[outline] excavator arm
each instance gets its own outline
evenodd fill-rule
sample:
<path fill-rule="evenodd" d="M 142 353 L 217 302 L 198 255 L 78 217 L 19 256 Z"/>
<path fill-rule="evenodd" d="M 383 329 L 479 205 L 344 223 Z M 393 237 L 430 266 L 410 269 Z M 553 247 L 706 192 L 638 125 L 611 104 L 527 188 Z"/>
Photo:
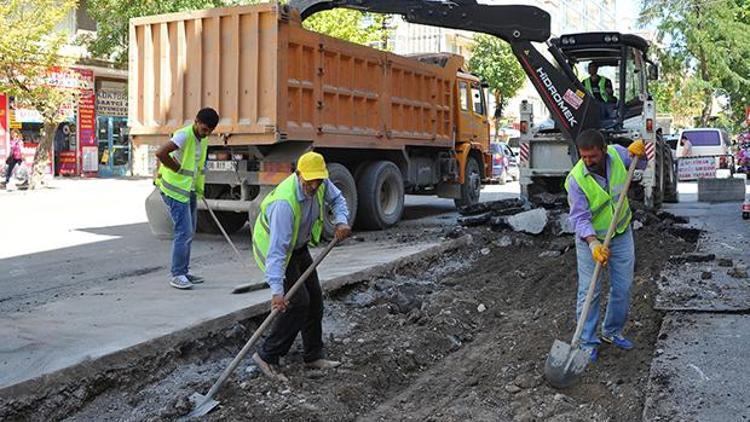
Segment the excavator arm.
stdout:
<path fill-rule="evenodd" d="M 369 12 L 402 15 L 408 22 L 453 29 L 480 32 L 499 37 L 510 44 L 523 69 L 552 113 L 552 117 L 569 140 L 574 140 L 582 130 L 599 127 L 599 105 L 583 88 L 559 49 L 547 41 L 550 36 L 550 15 L 539 7 L 520 5 L 492 5 L 480 4 L 475 0 L 293 0 L 288 4 L 299 11 L 303 20 L 317 12 L 338 8 L 346 8 Z M 545 42 L 558 66 L 553 65 L 531 42 Z"/>

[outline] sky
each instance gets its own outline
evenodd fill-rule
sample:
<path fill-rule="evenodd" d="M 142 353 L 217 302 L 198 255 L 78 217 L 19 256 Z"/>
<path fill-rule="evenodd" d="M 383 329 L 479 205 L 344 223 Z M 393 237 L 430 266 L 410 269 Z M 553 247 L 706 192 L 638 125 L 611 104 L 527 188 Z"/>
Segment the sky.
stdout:
<path fill-rule="evenodd" d="M 616 28 L 622 32 L 629 32 L 637 29 L 635 25 L 640 9 L 640 0 L 617 0 L 617 15 L 619 28 Z"/>

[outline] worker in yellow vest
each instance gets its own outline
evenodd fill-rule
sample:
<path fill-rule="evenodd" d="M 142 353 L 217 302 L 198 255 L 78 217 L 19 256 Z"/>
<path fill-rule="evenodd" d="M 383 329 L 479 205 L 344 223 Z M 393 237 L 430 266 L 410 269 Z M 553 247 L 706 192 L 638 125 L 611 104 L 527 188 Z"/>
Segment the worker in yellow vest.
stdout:
<path fill-rule="evenodd" d="M 608 302 L 600 339 L 596 334 L 599 319 L 601 282 L 597 284 L 587 319 L 584 323 L 581 339 L 581 346 L 590 351 L 591 362 L 595 362 L 598 356 L 598 346 L 602 340 L 622 349 L 628 350 L 634 347 L 633 342 L 622 336 L 629 309 L 630 290 L 634 273 L 635 255 L 631 221 L 632 213 L 627 199 L 622 213 L 617 222 L 615 234 L 608 248 L 602 244 L 614 215 L 616 205 L 627 179 L 628 168 L 634 156 L 645 157 L 645 146 L 642 140 L 633 141 L 628 148 L 617 145 L 608 146 L 601 132 L 592 128 L 581 133 L 576 141 L 580 159 L 571 170 L 565 183 L 570 209 L 569 220 L 575 231 L 578 274 L 576 317 L 580 316 L 596 261 L 607 267 L 609 275 L 610 287 Z M 648 161 L 639 159 L 638 168 L 644 169 Z"/>
<path fill-rule="evenodd" d="M 585 88 L 587 92 L 601 102 L 606 103 L 615 102 L 613 87 L 611 80 L 598 74 L 599 67 L 595 62 L 591 62 L 588 66 L 589 77 L 585 78 L 583 82 Z"/>
<path fill-rule="evenodd" d="M 253 356 L 253 360 L 264 375 L 273 380 L 287 382 L 286 378 L 278 367 L 280 357 L 287 354 L 298 333 L 302 333 L 305 363 L 309 368 L 324 369 L 337 367 L 341 362 L 325 359 L 322 332 L 323 305 L 321 288 L 316 271 L 312 272 L 303 285 L 288 302 L 284 300 L 284 295 L 313 262 L 307 245 L 316 246 L 322 239 L 326 203 L 332 209 L 336 238 L 341 241 L 351 235 L 348 210 L 345 198 L 337 187 L 329 180 L 327 168 L 323 156 L 314 152 L 307 152 L 298 159 L 296 171 L 279 184 L 261 203 L 260 210 L 253 229 L 253 253 L 258 266 L 263 270 L 272 294 L 272 307 L 281 311 L 264 342 Z"/>
<path fill-rule="evenodd" d="M 189 269 L 192 239 L 197 226 L 197 199 L 203 196 L 205 179 L 204 169 L 207 155 L 208 137 L 218 124 L 219 116 L 213 108 L 203 108 L 198 113 L 193 123 L 175 132 L 170 141 L 159 148 L 156 153 L 159 163 L 158 175 L 155 183 L 159 186 L 162 198 L 168 207 L 174 226 L 170 285 L 178 289 L 191 289 L 193 285 L 204 282 L 202 277 L 190 274 Z"/>

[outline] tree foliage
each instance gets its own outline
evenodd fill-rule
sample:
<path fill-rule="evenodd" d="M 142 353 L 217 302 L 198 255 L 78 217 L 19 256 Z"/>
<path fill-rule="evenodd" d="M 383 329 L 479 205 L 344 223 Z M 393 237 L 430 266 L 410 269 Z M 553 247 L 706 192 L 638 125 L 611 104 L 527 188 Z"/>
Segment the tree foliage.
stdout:
<path fill-rule="evenodd" d="M 698 124 L 704 126 L 709 125 L 714 97 L 728 92 L 733 108 L 740 109 L 743 97 L 750 98 L 750 41 L 750 8 L 748 0 L 643 0 L 640 20 L 642 24 L 656 23 L 659 41 L 668 45 L 663 53 L 669 64 L 662 74 L 668 75 L 666 85 L 671 85 L 674 92 L 683 93 L 692 101 L 696 100 L 695 91 L 700 92 Z"/>
<path fill-rule="evenodd" d="M 197 10 L 234 4 L 234 2 L 219 0 L 130 0 L 126 1 L 116 0 L 87 0 L 88 13 L 97 24 L 96 36 L 84 35 L 81 40 L 87 47 L 92 56 L 111 60 L 122 66 L 126 65 L 128 57 L 129 22 L 131 18 L 174 12 Z M 255 3 L 249 1 L 245 3 Z"/>
<path fill-rule="evenodd" d="M 524 72 L 508 44 L 496 37 L 484 34 L 475 36 L 475 44 L 472 49 L 472 54 L 468 64 L 469 70 L 478 76 L 489 85 L 489 89 L 493 93 L 497 107 L 501 108 L 523 87 L 526 77 Z M 500 113 L 495 113 L 495 127 L 499 126 Z"/>
<path fill-rule="evenodd" d="M 55 29 L 76 5 L 76 0 L 10 0 L 0 2 L 0 13 L 3 29 L 0 33 L 0 91 L 15 98 L 15 103 L 20 106 L 35 109 L 43 116 L 45 133 L 35 155 L 30 186 L 33 190 L 39 183 L 43 175 L 43 170 L 49 163 L 48 151 L 51 147 L 55 126 L 65 118 L 60 112 L 63 105 L 73 101 L 74 92 L 50 86 L 47 82 L 50 70 L 55 67 L 68 65 L 69 61 L 60 55 L 60 50 L 67 40 L 67 34 Z"/>
<path fill-rule="evenodd" d="M 258 0 L 131 0 L 127 1 L 115 0 L 88 0 L 88 12 L 97 25 L 96 35 L 84 35 L 80 41 L 87 45 L 89 52 L 95 57 L 111 60 L 124 67 L 127 63 L 128 55 L 129 20 L 136 17 L 175 12 L 197 10 L 209 8 L 262 3 Z M 359 44 L 380 46 L 387 45 L 388 34 L 387 16 L 369 14 L 347 9 L 336 9 L 316 14 L 305 21 L 304 26 L 309 29 Z"/>
<path fill-rule="evenodd" d="M 306 29 L 321 33 L 340 39 L 363 45 L 389 50 L 388 41 L 390 33 L 388 16 L 380 14 L 371 14 L 349 9 L 334 9 L 318 13 L 306 19 L 303 25 Z"/>

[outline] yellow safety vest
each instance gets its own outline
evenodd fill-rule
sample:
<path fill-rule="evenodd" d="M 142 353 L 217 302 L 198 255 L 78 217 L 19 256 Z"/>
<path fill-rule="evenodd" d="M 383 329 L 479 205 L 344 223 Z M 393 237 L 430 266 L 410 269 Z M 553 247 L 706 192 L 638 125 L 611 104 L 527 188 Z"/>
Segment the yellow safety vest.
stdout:
<path fill-rule="evenodd" d="M 193 180 L 195 177 L 195 189 L 197 197 L 202 197 L 204 193 L 205 175 L 203 171 L 207 156 L 207 142 L 199 142 L 194 133 L 192 125 L 188 125 L 175 133 L 182 132 L 186 134 L 186 139 L 181 148 L 181 158 L 180 162 L 181 166 L 178 172 L 173 171 L 164 165 L 159 165 L 159 176 L 156 182 L 162 192 L 166 195 L 180 202 L 186 203 L 190 201 L 190 196 L 193 185 Z M 196 161 L 196 148 L 199 144 L 201 148 L 200 159 Z M 169 154 L 171 155 L 175 154 L 176 150 Z"/>
<path fill-rule="evenodd" d="M 603 77 L 604 76 L 599 76 L 599 82 L 598 84 L 599 88 L 599 92 L 603 101 L 608 103 L 609 97 L 606 90 L 606 84 L 607 78 Z M 591 77 L 584 79 L 584 84 L 585 88 L 589 94 L 594 95 L 591 82 Z"/>
<path fill-rule="evenodd" d="M 288 264 L 297 241 L 301 219 L 301 210 L 300 203 L 297 198 L 297 175 L 293 173 L 283 181 L 265 197 L 260 206 L 260 213 L 255 222 L 253 230 L 253 252 L 256 262 L 261 270 L 265 271 L 266 259 L 270 245 L 270 225 L 266 215 L 266 211 L 269 205 L 276 201 L 286 201 L 292 209 L 294 217 L 294 223 L 292 239 L 286 252 L 286 264 Z M 325 183 L 322 183 L 315 194 L 319 208 L 319 215 L 317 220 L 312 224 L 310 245 L 315 246 L 320 242 L 323 230 L 323 224 L 325 188 Z"/>
<path fill-rule="evenodd" d="M 597 182 L 592 174 L 585 174 L 585 165 L 582 160 L 578 161 L 566 178 L 565 189 L 569 192 L 570 177 L 574 178 L 587 199 L 592 216 L 592 224 L 598 239 L 604 240 L 607 231 L 614 215 L 616 205 L 620 194 L 623 190 L 626 182 L 628 172 L 617 150 L 612 146 L 608 146 L 607 152 L 610 158 L 611 167 L 609 185 L 609 191 L 605 191 Z M 622 214 L 619 219 L 616 229 L 616 235 L 624 233 L 630 225 L 632 213 L 626 196 Z"/>

